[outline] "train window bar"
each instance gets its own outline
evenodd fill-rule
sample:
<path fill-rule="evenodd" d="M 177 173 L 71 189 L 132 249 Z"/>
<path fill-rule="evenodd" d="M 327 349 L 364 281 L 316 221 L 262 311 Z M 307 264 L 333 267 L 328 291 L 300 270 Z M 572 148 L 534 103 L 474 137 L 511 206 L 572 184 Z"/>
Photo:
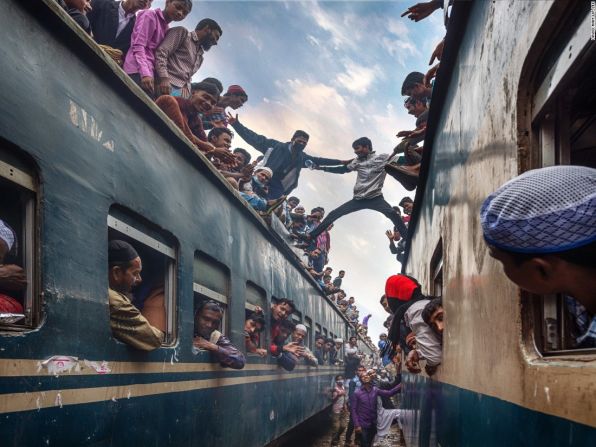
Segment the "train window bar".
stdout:
<path fill-rule="evenodd" d="M 163 275 L 165 318 L 165 338 L 162 346 L 171 346 L 175 343 L 177 335 L 176 326 L 176 248 L 163 242 L 148 234 L 134 225 L 108 213 L 107 224 L 109 230 L 125 236 L 125 238 L 129 238 L 134 242 L 140 243 L 141 247 L 135 246 L 143 261 L 144 271 L 155 269 L 159 274 L 153 277 L 155 284 L 159 284 L 161 274 Z M 121 237 L 119 235 L 112 233 L 109 239 Z M 155 325 L 151 318 L 140 310 L 147 317 L 151 323 Z M 152 262 L 150 263 L 146 261 L 148 255 Z M 158 258 L 163 255 L 162 261 Z"/>
<path fill-rule="evenodd" d="M 8 194 L 3 191 L 1 204 L 3 220 L 16 231 L 16 243 L 8 259 L 15 257 L 15 262 L 24 269 L 27 281 L 27 285 L 21 296 L 12 296 L 20 293 L 10 293 L 11 297 L 22 303 L 23 313 L 0 314 L 0 324 L 3 330 L 15 330 L 30 329 L 36 327 L 39 322 L 41 305 L 37 291 L 36 270 L 37 265 L 36 254 L 37 217 L 38 185 L 35 174 L 26 171 L 29 170 L 25 163 L 4 150 L 0 150 L 0 188 L 10 190 Z"/>
<path fill-rule="evenodd" d="M 309 316 L 305 316 L 303 324 L 304 324 L 307 329 L 307 334 L 305 342 L 309 348 L 310 349 L 312 350 L 313 345 L 312 338 L 312 320 Z"/>

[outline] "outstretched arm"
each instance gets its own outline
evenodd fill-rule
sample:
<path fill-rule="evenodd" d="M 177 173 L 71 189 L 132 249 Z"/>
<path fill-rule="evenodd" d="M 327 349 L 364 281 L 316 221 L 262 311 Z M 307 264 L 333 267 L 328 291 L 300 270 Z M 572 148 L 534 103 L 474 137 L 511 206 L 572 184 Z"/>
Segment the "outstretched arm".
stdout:
<path fill-rule="evenodd" d="M 333 159 L 321 157 L 316 157 L 306 154 L 304 154 L 304 159 L 306 160 L 310 160 L 315 164 L 318 166 L 334 166 L 344 164 L 344 161 L 337 159 Z"/>
<path fill-rule="evenodd" d="M 325 172 L 339 174 L 344 174 L 350 172 L 352 172 L 344 165 L 340 165 L 342 166 L 328 166 L 320 167 L 319 169 Z"/>
<path fill-rule="evenodd" d="M 268 149 L 280 143 L 279 141 L 262 136 L 251 130 L 246 127 L 239 122 L 237 116 L 238 115 L 234 116 L 229 113 L 228 112 L 227 116 L 229 124 L 232 126 L 237 133 L 239 135 L 248 143 L 252 146 L 259 151 L 264 154 L 266 153 Z"/>

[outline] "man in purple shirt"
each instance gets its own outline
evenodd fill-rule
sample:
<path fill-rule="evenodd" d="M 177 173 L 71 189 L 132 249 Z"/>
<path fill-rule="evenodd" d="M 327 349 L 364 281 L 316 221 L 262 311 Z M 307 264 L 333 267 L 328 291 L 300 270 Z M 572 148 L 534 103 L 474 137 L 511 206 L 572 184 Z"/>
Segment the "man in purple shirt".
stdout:
<path fill-rule="evenodd" d="M 217 330 L 220 326 L 223 315 L 223 310 L 217 302 L 210 300 L 205 300 L 198 308 L 195 314 L 195 336 L 193 340 L 193 352 L 198 353 L 197 351 L 204 350 L 210 351 L 212 355 L 222 366 L 234 369 L 243 369 L 245 364 L 245 356 L 237 347 L 232 344 L 230 340 Z"/>
<path fill-rule="evenodd" d="M 360 377 L 362 384 L 361 388 L 357 389 L 354 394 L 351 401 L 351 408 L 352 416 L 356 433 L 359 433 L 361 440 L 361 447 L 371 447 L 376 433 L 377 401 L 377 396 L 386 397 L 390 397 L 396 394 L 401 388 L 401 384 L 396 385 L 395 387 L 389 390 L 382 390 L 372 385 L 372 381 L 375 374 L 373 370 L 369 370 Z"/>
<path fill-rule="evenodd" d="M 165 9 L 144 10 L 138 13 L 131 37 L 131 45 L 126 57 L 123 67 L 124 71 L 152 97 L 155 95 L 154 77 L 155 65 L 155 49 L 160 45 L 164 38 L 170 22 L 183 20 L 192 8 L 192 2 L 188 0 L 166 0 Z"/>

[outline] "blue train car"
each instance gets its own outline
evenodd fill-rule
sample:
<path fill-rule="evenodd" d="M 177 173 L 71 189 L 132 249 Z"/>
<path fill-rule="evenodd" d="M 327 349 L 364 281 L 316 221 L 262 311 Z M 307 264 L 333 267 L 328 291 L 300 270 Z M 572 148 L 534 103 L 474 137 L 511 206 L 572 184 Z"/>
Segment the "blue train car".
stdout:
<path fill-rule="evenodd" d="M 28 274 L 28 286 L 22 297 L 26 314 L 17 322 L 4 318 L 0 326 L 0 437 L 2 446 L 262 446 L 329 405 L 327 389 L 338 367 L 298 367 L 290 373 L 279 369 L 273 360 L 249 356 L 243 370 L 224 369 L 211 361 L 208 353 L 192 354 L 193 314 L 197 299 L 207 297 L 219 301 L 225 309 L 223 330 L 237 346 L 244 346 L 243 328 L 246 312 L 257 306 L 267 309 L 275 298 L 290 297 L 296 302 L 298 311 L 293 318 L 309 327 L 308 343 L 312 346 L 316 332 L 345 339 L 353 330 L 345 318 L 323 294 L 291 250 L 238 195 L 153 103 L 52 0 L 32 2 L 5 1 L 0 19 L 0 105 L 0 181 L 2 218 L 15 228 L 20 245 L 14 257 Z M 114 237 L 133 241 L 143 255 L 147 278 L 157 278 L 165 283 L 166 337 L 163 347 L 151 352 L 138 352 L 111 338 L 107 296 L 107 242 Z M 373 349 L 363 342 L 362 349 L 371 354 Z"/>
<path fill-rule="evenodd" d="M 433 377 L 404 375 L 404 431 L 408 447 L 577 446 L 596 445 L 596 351 L 577 347 L 570 333 L 569 319 L 560 296 L 530 296 L 506 279 L 500 264 L 490 257 L 480 229 L 479 208 L 486 196 L 508 180 L 529 169 L 556 164 L 578 164 L 596 167 L 596 45 L 594 41 L 594 6 L 587 2 L 533 1 L 455 2 L 449 15 L 444 55 L 434 88 L 425 143 L 425 154 L 411 222 L 409 247 L 403 271 L 418 278 L 428 294 L 442 295 L 446 314 L 442 365 Z"/>

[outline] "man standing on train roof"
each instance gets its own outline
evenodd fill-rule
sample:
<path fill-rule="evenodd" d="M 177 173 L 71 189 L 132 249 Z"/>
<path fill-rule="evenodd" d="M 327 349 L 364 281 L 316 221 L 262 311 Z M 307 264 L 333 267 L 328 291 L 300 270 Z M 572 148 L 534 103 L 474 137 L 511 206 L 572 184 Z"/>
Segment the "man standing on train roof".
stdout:
<path fill-rule="evenodd" d="M 281 142 L 258 134 L 241 124 L 238 120 L 238 115 L 234 116 L 228 113 L 228 122 L 245 141 L 259 151 L 264 154 L 263 165 L 270 168 L 274 173 L 269 186 L 269 199 L 276 199 L 284 195 L 288 195 L 298 184 L 301 168 L 309 166 L 333 166 L 343 164 L 341 160 L 309 156 L 304 151 L 310 137 L 305 131 L 296 130 L 290 142 Z"/>
<path fill-rule="evenodd" d="M 482 205 L 480 215 L 484 238 L 489 248 L 489 255 L 501 262 L 506 276 L 524 290 L 540 295 L 563 294 L 566 298 L 566 303 L 574 318 L 580 335 L 576 340 L 581 345 L 586 338 L 596 339 L 596 169 L 582 166 L 563 166 L 559 165 L 528 171 L 504 184 L 487 198 Z"/>
<path fill-rule="evenodd" d="M 110 316 L 110 323 L 113 337 L 137 349 L 148 351 L 159 348 L 164 339 L 164 333 L 150 324 L 137 307 L 133 306 L 130 296 L 132 289 L 141 283 L 142 262 L 135 249 L 129 243 L 119 240 L 111 240 L 108 247 L 108 265 L 109 287 L 108 292 Z"/>
<path fill-rule="evenodd" d="M 148 8 L 151 4 L 151 0 L 125 0 L 121 1 L 107 0 L 91 0 L 91 11 L 87 13 L 94 40 L 99 44 L 114 48 L 122 52 L 122 58 L 125 57 L 131 44 L 131 38 L 136 19 L 136 13 L 141 10 Z"/>
<path fill-rule="evenodd" d="M 223 310 L 217 302 L 212 300 L 204 300 L 199 306 L 195 313 L 195 335 L 193 341 L 193 352 L 196 353 L 196 350 L 207 350 L 222 366 L 234 369 L 243 369 L 245 364 L 245 355 L 226 337 L 218 330 L 220 326 L 223 315 Z"/>
<path fill-rule="evenodd" d="M 371 140 L 366 137 L 361 137 L 353 142 L 352 146 L 357 157 L 345 165 L 329 167 L 314 167 L 328 173 L 343 174 L 356 171 L 357 175 L 353 198 L 330 212 L 320 224 L 312 231 L 305 236 L 310 239 L 314 239 L 332 223 L 336 220 L 348 214 L 365 209 L 375 210 L 383 214 L 390 219 L 403 237 L 407 236 L 407 229 L 401 217 L 383 197 L 382 190 L 386 175 L 385 164 L 391 159 L 394 154 L 376 154 L 373 150 Z"/>
<path fill-rule="evenodd" d="M 190 85 L 192 77 L 200 68 L 204 59 L 204 53 L 217 44 L 222 34 L 222 29 L 216 21 L 208 17 L 198 22 L 194 31 L 189 31 L 183 26 L 170 28 L 155 52 L 155 69 L 159 82 L 156 89 L 158 95 L 167 95 L 180 96 L 184 98 L 189 98 L 191 94 Z"/>

